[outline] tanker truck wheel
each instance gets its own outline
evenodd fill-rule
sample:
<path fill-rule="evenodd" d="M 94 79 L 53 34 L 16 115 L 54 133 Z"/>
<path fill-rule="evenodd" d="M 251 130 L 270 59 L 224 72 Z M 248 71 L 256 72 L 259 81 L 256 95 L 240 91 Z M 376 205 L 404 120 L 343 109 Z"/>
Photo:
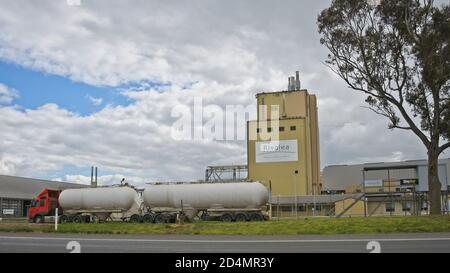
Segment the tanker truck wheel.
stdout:
<path fill-rule="evenodd" d="M 224 213 L 221 217 L 221 219 L 220 217 L 221 221 L 225 222 L 229 222 L 233 221 L 233 217 L 232 214 L 228 213 Z"/>
<path fill-rule="evenodd" d="M 129 222 L 132 223 L 137 223 L 141 222 L 140 216 L 137 214 L 133 214 L 130 218 Z"/>
<path fill-rule="evenodd" d="M 154 222 L 157 223 L 165 223 L 166 221 L 166 217 L 165 219 L 164 215 L 160 214 L 157 214 L 154 218 Z"/>
<path fill-rule="evenodd" d="M 250 221 L 263 221 L 263 217 L 260 213 L 254 212 L 252 213 L 250 213 Z"/>
<path fill-rule="evenodd" d="M 81 216 L 82 215 L 74 215 L 72 219 L 73 222 L 76 223 L 80 223 L 84 222 L 81 220 L 83 220 Z"/>
<path fill-rule="evenodd" d="M 91 222 L 96 223 L 100 223 L 99 217 L 98 216 L 94 214 L 93 216 L 92 214 L 91 221 Z"/>
<path fill-rule="evenodd" d="M 164 214 L 165 222 L 168 223 L 175 223 L 177 218 L 177 215 L 174 213 L 166 213 Z"/>
<path fill-rule="evenodd" d="M 36 223 L 44 223 L 44 217 L 40 215 L 36 215 L 33 219 L 33 222 Z"/>
<path fill-rule="evenodd" d="M 67 215 L 62 215 L 60 218 L 60 222 L 63 223 L 68 223 L 69 221 L 69 219 Z"/>
<path fill-rule="evenodd" d="M 147 215 L 146 213 L 143 217 L 143 222 L 146 223 L 153 223 L 154 220 L 154 216 L 153 215 L 148 213 Z"/>
<path fill-rule="evenodd" d="M 235 216 L 235 221 L 238 222 L 243 222 L 247 221 L 247 217 L 248 218 L 246 214 L 244 213 L 237 213 Z"/>

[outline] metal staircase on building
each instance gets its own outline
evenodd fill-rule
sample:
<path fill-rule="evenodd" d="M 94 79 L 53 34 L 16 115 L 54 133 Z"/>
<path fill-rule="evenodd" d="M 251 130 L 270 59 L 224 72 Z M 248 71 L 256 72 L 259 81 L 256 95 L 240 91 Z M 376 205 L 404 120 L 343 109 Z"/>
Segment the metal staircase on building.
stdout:
<path fill-rule="evenodd" d="M 349 210 L 358 202 L 364 199 L 362 198 L 365 198 L 365 194 L 361 194 L 360 196 L 354 199 L 354 201 L 341 212 L 337 215 L 336 214 L 336 218 L 340 218 L 342 216 Z M 345 200 L 344 198 L 343 202 Z M 349 199 L 348 197 L 347 199 Z"/>

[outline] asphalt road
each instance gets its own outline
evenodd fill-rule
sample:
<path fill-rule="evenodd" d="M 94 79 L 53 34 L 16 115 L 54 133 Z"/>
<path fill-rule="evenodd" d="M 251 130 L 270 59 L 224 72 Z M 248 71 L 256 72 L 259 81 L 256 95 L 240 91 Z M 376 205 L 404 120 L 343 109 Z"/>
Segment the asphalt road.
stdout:
<path fill-rule="evenodd" d="M 289 252 L 295 253 L 310 252 L 314 253 L 319 252 L 351 252 L 368 253 L 368 243 L 372 241 L 379 242 L 380 252 L 417 252 L 421 253 L 432 252 L 450 253 L 450 233 L 393 234 L 359 235 L 316 235 L 294 236 L 217 236 L 189 235 L 96 235 L 60 234 L 0 233 L 0 252 L 33 252 L 37 253 L 50 252 L 70 252 L 79 245 L 81 252 L 125 252 L 138 253 L 142 252 L 149 253 L 195 253 L 199 252 L 214 253 L 266 253 Z M 378 243 L 372 243 L 376 248 Z"/>

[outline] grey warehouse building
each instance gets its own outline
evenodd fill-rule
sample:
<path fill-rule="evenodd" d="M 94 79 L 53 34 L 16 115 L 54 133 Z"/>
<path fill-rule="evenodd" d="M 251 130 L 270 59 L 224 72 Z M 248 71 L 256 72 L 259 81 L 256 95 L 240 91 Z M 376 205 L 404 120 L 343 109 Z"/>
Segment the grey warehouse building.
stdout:
<path fill-rule="evenodd" d="M 335 209 L 336 215 L 362 215 L 366 216 L 377 215 L 420 215 L 429 213 L 428 189 L 428 169 L 427 160 L 407 160 L 409 161 L 371 163 L 351 165 L 336 165 L 328 166 L 323 169 L 321 180 L 322 184 L 322 194 L 354 194 L 359 193 L 361 197 L 351 200 L 344 200 L 335 204 Z M 442 211 L 449 214 L 450 202 L 449 196 L 450 188 L 450 158 L 448 159 L 439 159 L 438 164 L 438 174 L 441 185 L 441 197 Z"/>
<path fill-rule="evenodd" d="M 30 204 L 32 199 L 45 189 L 63 190 L 64 189 L 89 187 L 86 185 L 71 183 L 36 179 L 4 175 L 0 175 L 0 218 L 21 217 L 27 217 L 27 209 Z"/>
<path fill-rule="evenodd" d="M 351 165 L 332 165 L 324 167 L 321 179 L 323 191 L 344 191 L 348 188 L 362 184 L 364 180 L 368 181 L 379 180 L 390 180 L 413 179 L 417 179 L 418 184 L 416 186 L 416 191 L 428 191 L 428 173 L 427 160 L 407 160 L 409 161 L 393 162 L 370 163 Z M 450 171 L 450 158 L 446 159 L 440 159 L 438 163 L 438 173 L 439 179 L 442 185 L 442 191 L 447 191 L 450 185 L 449 181 Z"/>

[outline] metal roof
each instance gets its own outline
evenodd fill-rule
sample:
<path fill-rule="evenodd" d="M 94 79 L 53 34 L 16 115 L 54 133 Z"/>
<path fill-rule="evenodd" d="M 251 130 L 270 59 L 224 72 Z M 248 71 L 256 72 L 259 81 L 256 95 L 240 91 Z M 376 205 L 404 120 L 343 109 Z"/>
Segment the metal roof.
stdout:
<path fill-rule="evenodd" d="M 370 168 L 373 167 L 380 167 L 401 166 L 405 166 L 405 165 L 409 167 L 413 166 L 415 167 L 423 165 L 427 165 L 428 163 L 427 159 L 420 159 L 416 160 L 411 160 L 383 162 L 372 162 L 360 164 L 341 164 L 329 165 L 325 167 L 333 167 L 354 166 L 362 166 Z M 438 161 L 439 165 L 450 161 L 450 158 L 440 158 Z"/>
<path fill-rule="evenodd" d="M 371 167 L 365 167 L 364 166 L 363 171 L 369 171 L 386 170 L 396 170 L 413 169 L 417 169 L 418 165 L 405 165 L 393 166 L 385 165 L 387 166 Z"/>
<path fill-rule="evenodd" d="M 287 93 L 300 92 L 304 92 L 308 93 L 308 90 L 306 89 L 301 89 L 299 90 L 288 90 L 272 91 L 263 92 L 259 92 L 254 96 L 257 97 L 263 95 L 276 94 Z"/>
<path fill-rule="evenodd" d="M 58 189 L 79 188 L 88 187 L 88 185 L 79 184 L 64 182 L 53 181 L 20 177 L 3 175 L 0 175 L 0 197 L 4 198 L 19 199 L 26 199 L 28 200 L 32 199 L 39 194 L 42 190 L 46 188 L 53 189 Z"/>

